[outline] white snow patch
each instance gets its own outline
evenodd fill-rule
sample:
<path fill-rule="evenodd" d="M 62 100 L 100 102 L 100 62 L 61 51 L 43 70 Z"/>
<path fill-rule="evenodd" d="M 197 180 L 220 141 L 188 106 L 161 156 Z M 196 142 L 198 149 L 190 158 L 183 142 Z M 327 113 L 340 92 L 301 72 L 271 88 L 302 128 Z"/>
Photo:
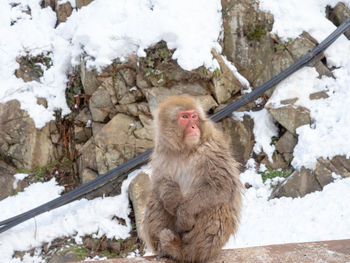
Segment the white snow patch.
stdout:
<path fill-rule="evenodd" d="M 17 189 L 17 186 L 18 182 L 22 180 L 28 176 L 28 174 L 21 173 L 17 173 L 13 175 L 15 178 L 15 180 L 13 184 L 13 189 Z"/>
<path fill-rule="evenodd" d="M 131 181 L 141 170 L 137 170 L 128 175 L 127 179 L 123 182 L 120 195 L 113 197 L 96 198 L 92 200 L 82 199 L 45 213 L 18 225 L 0 234 L 0 262 L 18 262 L 17 259 L 12 259 L 14 251 L 26 251 L 58 238 L 73 236 L 77 243 L 81 243 L 84 235 L 92 235 L 98 238 L 105 234 L 107 238 L 123 239 L 127 238 L 131 229 L 131 224 L 128 215 L 130 211 L 130 207 L 128 195 L 128 186 Z M 24 212 L 56 198 L 59 197 L 64 188 L 58 185 L 54 179 L 48 182 L 42 183 L 36 183 L 27 187 L 24 191 L 0 201 L 0 221 Z M 114 215 L 125 220 L 126 225 L 119 224 L 117 220 L 113 219 Z M 27 262 L 42 262 L 37 254 L 37 259 L 30 257 Z M 145 166 L 143 171 L 148 172 Z"/>
<path fill-rule="evenodd" d="M 301 242 L 340 239 L 346 239 L 350 238 L 350 210 L 347 203 L 350 197 L 350 178 L 340 179 L 324 187 L 323 191 L 315 192 L 307 195 L 302 198 L 283 198 L 267 200 L 271 193 L 271 189 L 268 181 L 262 183 L 261 177 L 252 166 L 240 175 L 242 183 L 249 182 L 253 187 L 245 190 L 243 201 L 243 206 L 241 222 L 235 237 L 232 236 L 225 248 L 234 248 L 286 243 Z"/>

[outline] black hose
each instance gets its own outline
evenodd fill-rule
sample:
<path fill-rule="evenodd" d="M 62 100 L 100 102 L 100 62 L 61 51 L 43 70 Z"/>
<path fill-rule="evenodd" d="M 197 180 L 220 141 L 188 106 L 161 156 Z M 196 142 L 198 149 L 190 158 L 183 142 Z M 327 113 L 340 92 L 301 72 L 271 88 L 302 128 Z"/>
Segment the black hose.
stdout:
<path fill-rule="evenodd" d="M 80 198 L 96 190 L 136 168 L 148 162 L 152 149 L 148 149 L 148 150 L 132 159 L 113 169 L 93 180 L 57 198 L 33 209 L 26 212 L 0 222 L 0 233 L 1 233 L 23 222 L 38 215 L 64 205 Z M 342 34 L 350 27 L 350 18 L 348 18 L 334 31 L 329 36 L 306 55 L 301 58 L 295 63 L 282 72 L 248 94 L 228 105 L 218 112 L 211 116 L 211 119 L 216 122 L 230 115 L 234 111 L 254 100 L 260 96 L 269 89 L 276 85 L 284 79 L 316 58 L 338 38 Z"/>

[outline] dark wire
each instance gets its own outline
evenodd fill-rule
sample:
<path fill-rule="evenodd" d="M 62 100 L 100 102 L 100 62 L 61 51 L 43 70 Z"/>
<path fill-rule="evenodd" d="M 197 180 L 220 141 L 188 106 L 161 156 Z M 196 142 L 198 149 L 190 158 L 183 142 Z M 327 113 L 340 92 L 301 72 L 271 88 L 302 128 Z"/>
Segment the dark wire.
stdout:
<path fill-rule="evenodd" d="M 1 233 L 23 222 L 38 215 L 64 205 L 80 198 L 96 190 L 113 181 L 148 162 L 152 149 L 148 149 L 148 150 L 132 159 L 113 169 L 93 180 L 55 199 L 26 212 L 0 222 L 0 233 Z M 316 58 L 338 38 L 342 34 L 350 27 L 350 18 L 348 18 L 334 31 L 329 36 L 306 55 L 301 58 L 295 63 L 282 72 L 248 94 L 228 105 L 218 112 L 211 116 L 211 119 L 216 122 L 230 115 L 234 111 L 256 99 L 269 89 L 276 85 L 296 71 L 304 66 Z"/>

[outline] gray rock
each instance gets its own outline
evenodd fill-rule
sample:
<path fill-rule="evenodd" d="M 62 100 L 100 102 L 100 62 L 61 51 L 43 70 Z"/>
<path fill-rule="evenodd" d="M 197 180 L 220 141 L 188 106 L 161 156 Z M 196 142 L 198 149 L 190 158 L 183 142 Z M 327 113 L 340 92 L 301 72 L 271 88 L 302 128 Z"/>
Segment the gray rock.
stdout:
<path fill-rule="evenodd" d="M 52 256 L 51 259 L 48 260 L 48 263 L 65 263 L 74 262 L 78 261 L 78 259 L 76 255 L 73 251 L 65 251 L 67 252 L 59 253 L 58 253 Z"/>
<path fill-rule="evenodd" d="M 85 143 L 92 135 L 92 117 L 90 112 L 86 106 L 85 108 L 81 110 L 74 120 L 74 138 L 77 143 Z"/>
<path fill-rule="evenodd" d="M 101 82 L 98 78 L 98 74 L 96 70 L 88 70 L 84 61 L 80 64 L 80 75 L 85 94 L 90 95 L 90 97 L 101 84 Z M 77 7 L 78 5 L 78 0 L 77 1 Z"/>
<path fill-rule="evenodd" d="M 268 110 L 275 120 L 278 122 L 290 132 L 295 135 L 296 135 L 296 128 L 297 128 L 303 125 L 311 124 L 310 113 L 308 109 L 304 107 L 291 105 L 281 107 L 277 108 L 268 108 Z"/>
<path fill-rule="evenodd" d="M 94 171 L 98 171 L 97 166 L 96 155 L 94 138 L 92 136 L 83 146 L 81 149 L 79 149 L 77 161 L 79 174 L 81 176 L 81 180 L 83 180 L 82 176 L 85 169 L 88 169 Z"/>
<path fill-rule="evenodd" d="M 145 102 L 141 102 L 139 103 L 135 103 L 119 105 L 116 105 L 116 108 L 117 112 L 122 113 L 124 113 L 128 115 L 135 116 L 135 117 L 140 115 L 141 114 L 146 114 L 150 115 L 150 110 L 147 103 Z"/>
<path fill-rule="evenodd" d="M 145 91 L 147 100 L 148 101 L 151 112 L 153 112 L 157 107 L 160 102 L 170 97 L 170 96 L 186 94 L 194 96 L 198 96 L 205 95 L 207 94 L 207 90 L 198 84 L 179 84 L 170 89 L 169 88 L 161 87 L 156 87 L 150 88 Z"/>
<path fill-rule="evenodd" d="M 149 85 L 145 79 L 144 78 L 142 73 L 137 73 L 136 78 L 136 83 L 137 87 L 143 90 L 148 88 L 149 86 Z"/>
<path fill-rule="evenodd" d="M 128 68 L 124 69 L 122 69 L 119 71 L 123 79 L 128 87 L 131 88 L 135 86 L 136 86 L 136 71 L 132 69 Z"/>
<path fill-rule="evenodd" d="M 343 22 L 349 17 L 350 17 L 350 10 L 344 3 L 340 2 L 336 4 L 336 5 L 330 13 L 329 18 L 336 26 L 338 26 Z M 350 39 L 350 29 L 349 29 L 344 33 L 347 38 Z"/>
<path fill-rule="evenodd" d="M 243 164 L 245 164 L 250 157 L 252 150 L 254 146 L 254 136 L 253 132 L 254 122 L 248 115 L 244 115 L 243 122 L 234 120 L 230 118 L 226 118 L 221 122 L 221 126 L 224 133 L 228 137 L 228 142 L 232 147 L 233 151 L 233 155 L 237 160 Z"/>
<path fill-rule="evenodd" d="M 141 139 L 145 139 L 151 141 L 153 141 L 154 135 L 153 124 L 153 120 L 152 118 L 147 116 L 148 115 L 141 114 L 140 113 L 139 118 L 143 126 L 143 128 L 137 130 L 136 129 L 134 133 L 137 138 Z"/>
<path fill-rule="evenodd" d="M 266 155 L 265 156 L 261 163 L 265 164 L 266 167 L 271 168 L 275 170 L 280 169 L 286 169 L 289 167 L 289 163 L 287 163 L 283 155 L 275 151 L 272 156 L 272 163 Z"/>
<path fill-rule="evenodd" d="M 126 71 L 124 69 L 124 74 L 123 76 L 121 72 L 118 72 L 113 78 L 113 82 L 112 84 L 116 94 L 116 100 L 118 104 L 129 104 L 134 103 L 143 99 L 145 97 L 144 96 L 140 89 L 136 88 L 136 81 L 134 78 L 136 78 L 136 73 L 130 73 L 126 74 L 125 72 L 133 72 L 132 70 Z M 130 82 L 135 83 L 135 85 L 131 86 L 127 86 L 127 82 Z"/>
<path fill-rule="evenodd" d="M 37 104 L 40 105 L 44 106 L 46 109 L 48 107 L 48 103 L 46 99 L 46 98 L 39 97 L 38 99 L 37 97 Z"/>
<path fill-rule="evenodd" d="M 286 49 L 292 54 L 294 61 L 296 61 L 305 55 L 317 45 L 318 43 L 311 35 L 304 31 L 301 35 L 286 46 Z M 321 76 L 325 75 L 329 77 L 333 76 L 332 72 L 319 60 L 323 58 L 322 56 L 321 56 L 312 63 L 311 62 L 310 66 L 314 66 L 317 71 L 320 75 Z"/>
<path fill-rule="evenodd" d="M 81 180 L 83 185 L 84 184 L 97 178 L 98 176 L 98 174 L 94 171 L 88 168 L 86 168 L 82 171 L 81 176 Z"/>
<path fill-rule="evenodd" d="M 91 126 L 90 128 L 78 126 L 74 126 L 74 138 L 77 143 L 83 143 L 87 141 L 92 135 L 92 130 Z"/>
<path fill-rule="evenodd" d="M 142 220 L 147 201 L 147 199 L 151 191 L 151 182 L 149 177 L 148 174 L 142 172 L 137 175 L 132 181 L 129 186 L 129 197 L 132 203 L 135 215 L 136 226 L 137 228 L 138 236 L 140 236 L 140 227 Z"/>
<path fill-rule="evenodd" d="M 89 108 L 92 116 L 92 120 L 96 122 L 103 122 L 108 120 L 108 118 L 112 112 L 115 112 L 115 109 L 111 99 L 111 95 L 110 94 L 106 88 L 105 82 L 100 86 L 98 87 L 96 91 L 92 94 L 92 96 L 89 101 Z"/>
<path fill-rule="evenodd" d="M 314 175 L 311 170 L 301 167 L 300 171 L 296 171 L 289 176 L 284 182 L 273 191 L 270 197 L 271 198 L 290 197 L 296 198 L 297 197 L 302 197 L 309 193 L 320 190 L 322 189 Z"/>
<path fill-rule="evenodd" d="M 271 14 L 265 13 L 259 10 L 259 3 L 253 0 L 229 0 L 227 1 L 222 1 L 223 15 L 224 38 L 223 45 L 223 54 L 231 61 L 235 64 L 239 72 L 249 81 L 252 86 L 258 86 L 268 80 L 279 72 L 273 72 L 269 69 L 274 53 L 274 42 L 268 32 L 272 30 L 273 18 Z"/>
<path fill-rule="evenodd" d="M 216 108 L 218 105 L 214 99 L 211 95 L 203 95 L 201 96 L 196 96 L 196 99 L 203 108 L 205 112 L 207 112 L 211 110 Z"/>
<path fill-rule="evenodd" d="M 48 124 L 40 130 L 36 129 L 34 122 L 25 111 L 21 110 L 19 102 L 15 100 L 7 102 L 6 104 L 0 104 L 0 121 L 1 125 L 0 134 L 0 155 L 4 160 L 8 160 L 18 168 L 23 168 L 30 169 L 43 166 L 55 159 L 55 149 L 50 139 L 50 124 Z"/>
<path fill-rule="evenodd" d="M 1 159 L 0 162 L 0 200 L 2 200 L 10 195 L 11 195 L 14 193 L 13 184 L 15 180 L 14 176 L 13 176 L 16 172 L 14 168 L 8 165 L 4 162 Z"/>
<path fill-rule="evenodd" d="M 84 6 L 86 6 L 92 2 L 94 1 L 92 0 L 76 0 L 76 7 L 79 9 L 83 7 Z"/>
<path fill-rule="evenodd" d="M 94 122 L 92 124 L 92 132 L 95 137 L 103 127 L 105 125 L 104 123 Z"/>
<path fill-rule="evenodd" d="M 133 118 L 124 114 L 119 113 L 108 122 L 95 136 L 96 152 L 96 156 L 98 171 L 100 174 L 104 173 L 113 168 L 136 156 L 138 154 L 152 147 L 154 145 L 151 141 L 143 139 L 139 139 L 135 137 L 134 132 L 138 127 L 142 128 L 141 123 Z"/>
<path fill-rule="evenodd" d="M 350 159 L 348 159 L 344 156 L 335 156 L 332 160 L 321 158 L 317 159 L 316 167 L 314 172 L 317 179 L 321 186 L 323 187 L 328 184 L 334 181 L 334 179 L 332 175 L 334 173 L 344 178 L 346 177 L 350 177 Z"/>
<path fill-rule="evenodd" d="M 297 144 L 297 137 L 288 131 L 286 131 L 279 139 L 276 144 L 276 150 L 280 153 L 284 155 L 285 154 L 289 154 L 293 153 L 295 145 Z"/>
<path fill-rule="evenodd" d="M 59 24 L 66 21 L 68 17 L 72 14 L 73 9 L 70 3 L 71 2 L 67 2 L 63 4 L 58 4 L 56 7 L 57 20 L 57 24 Z"/>
<path fill-rule="evenodd" d="M 212 51 L 213 55 L 218 62 L 220 66 L 220 73 L 218 74 L 214 74 L 213 81 L 214 85 L 212 86 L 213 88 L 212 92 L 219 104 L 225 103 L 226 102 L 235 94 L 242 89 L 243 86 L 235 76 L 231 70 L 225 63 L 223 59 L 217 52 L 214 48 Z"/>
<path fill-rule="evenodd" d="M 271 198 L 286 196 L 289 197 L 302 197 L 307 194 L 315 191 L 322 190 L 324 186 L 334 181 L 334 177 L 331 175 L 334 173 L 344 178 L 350 177 L 350 159 L 348 159 L 344 156 L 336 156 L 331 160 L 320 158 L 317 160 L 316 167 L 314 171 L 309 170 L 302 167 L 300 171 L 296 171 L 291 175 L 279 186 L 274 190 L 270 197 Z"/>
<path fill-rule="evenodd" d="M 313 93 L 309 95 L 310 100 L 315 100 L 328 98 L 329 97 L 327 93 L 323 91 L 319 92 Z"/>
<path fill-rule="evenodd" d="M 86 106 L 85 108 L 83 108 L 75 118 L 75 120 L 74 118 L 75 123 L 80 123 L 85 125 L 90 121 L 92 120 L 92 117 L 90 112 Z"/>
<path fill-rule="evenodd" d="M 24 82 L 36 81 L 40 81 L 39 80 L 42 74 L 40 71 L 36 70 L 35 66 L 30 64 L 25 63 L 25 58 L 19 58 L 15 60 L 19 63 L 19 68 L 15 70 L 15 75 L 17 78 L 21 78 Z"/>

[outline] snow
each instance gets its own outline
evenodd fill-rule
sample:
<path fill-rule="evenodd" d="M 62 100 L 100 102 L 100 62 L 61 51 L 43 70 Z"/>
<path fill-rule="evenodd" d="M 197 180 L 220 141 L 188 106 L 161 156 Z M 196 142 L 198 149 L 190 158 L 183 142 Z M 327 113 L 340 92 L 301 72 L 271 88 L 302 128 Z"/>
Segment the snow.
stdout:
<path fill-rule="evenodd" d="M 294 157 L 292 164 L 294 168 L 299 169 L 303 166 L 310 169 L 315 169 L 317 159 L 321 157 L 331 159 L 337 155 L 344 155 L 350 158 L 350 142 L 347 135 L 350 134 L 350 105 L 348 102 L 350 98 L 350 91 L 347 84 L 350 83 L 350 42 L 342 35 L 337 41 L 326 50 L 325 54 L 329 65 L 337 67 L 332 72 L 336 78 L 323 76 L 322 79 L 318 79 L 318 74 L 314 68 L 305 68 L 297 72 L 279 84 L 276 89 L 273 95 L 267 103 L 275 107 L 280 107 L 280 101 L 287 99 L 298 98 L 296 105 L 303 106 L 309 109 L 312 121 L 312 125 L 305 125 L 297 129 L 298 141 L 293 153 Z M 339 1 L 323 0 L 309 0 L 303 2 L 303 8 L 291 8 L 298 5 L 298 0 L 288 1 L 282 1 L 262 0 L 260 6 L 263 10 L 270 10 L 274 16 L 275 22 L 272 31 L 280 36 L 285 38 L 292 37 L 296 37 L 303 30 L 308 32 L 320 42 L 335 29 L 335 26 L 325 18 L 325 8 L 327 4 L 333 6 Z M 321 91 L 325 91 L 329 96 L 329 98 L 317 100 L 310 100 L 308 95 Z M 332 147 L 325 147 L 321 142 L 326 142 Z M 350 1 L 342 1 L 349 6 Z"/>
<path fill-rule="evenodd" d="M 324 187 L 323 191 L 314 192 L 307 195 L 302 198 L 289 198 L 285 197 L 268 201 L 267 200 L 271 192 L 270 179 L 263 183 L 260 176 L 256 172 L 255 167 L 250 167 L 240 176 L 243 183 L 247 182 L 253 186 L 245 191 L 243 201 L 243 207 L 241 221 L 238 231 L 235 237 L 231 238 L 224 248 L 234 248 L 266 245 L 275 244 L 338 239 L 348 239 L 350 236 L 350 210 L 347 201 L 350 196 L 350 178 L 340 179 Z"/>
<path fill-rule="evenodd" d="M 20 173 L 16 173 L 18 174 L 14 174 L 15 180 L 13 184 L 13 189 L 17 189 L 17 185 L 20 180 L 22 180 L 28 176 L 28 174 Z"/>
<path fill-rule="evenodd" d="M 17 259 L 12 259 L 12 256 L 15 251 L 24 251 L 40 247 L 42 244 L 50 242 L 57 238 L 73 236 L 77 243 L 82 243 L 82 236 L 89 235 L 98 238 L 104 235 L 108 238 L 123 239 L 127 238 L 131 229 L 131 224 L 128 216 L 131 208 L 129 202 L 127 189 L 130 182 L 140 170 L 137 170 L 129 174 L 128 178 L 123 182 L 120 195 L 113 197 L 102 197 L 91 200 L 83 199 L 76 201 L 46 213 L 42 214 L 0 234 L 0 263 L 17 262 Z M 49 182 L 32 184 L 23 191 L 14 196 L 8 197 L 0 202 L 0 221 L 11 217 L 59 197 L 64 188 L 58 185 L 53 178 Z M 114 216 L 125 220 L 126 225 L 119 224 L 117 220 L 113 219 Z M 41 262 L 41 257 L 37 255 L 38 261 L 33 259 L 27 255 L 28 260 L 33 260 L 33 262 Z M 142 169 L 147 172 L 146 168 Z"/>
<path fill-rule="evenodd" d="M 62 113 L 66 114 L 70 112 L 65 100 L 65 91 L 67 80 L 67 74 L 72 71 L 74 66 L 79 65 L 83 54 L 88 68 L 96 68 L 100 70 L 111 63 L 116 58 L 124 59 L 131 53 L 136 53 L 140 56 L 145 56 L 144 49 L 162 40 L 166 41 L 169 48 L 176 49 L 173 56 L 182 68 L 190 70 L 203 65 L 213 69 L 217 63 L 213 60 L 210 50 L 214 48 L 221 50 L 218 40 L 221 28 L 221 5 L 219 0 L 194 0 L 190 1 L 182 0 L 166 2 L 155 0 L 96 0 L 78 11 L 74 10 L 66 22 L 55 28 L 56 16 L 50 7 L 42 9 L 39 0 L 32 0 L 18 1 L 0 1 L 0 35 L 5 36 L 0 39 L 0 65 L 7 65 L 0 70 L 0 81 L 2 85 L 0 92 L 0 104 L 16 98 L 20 101 L 22 109 L 26 110 L 34 121 L 37 128 L 42 128 L 49 121 L 54 119 L 54 111 L 62 108 Z M 25 83 L 22 79 L 16 78 L 14 72 L 19 66 L 15 58 L 28 54 L 35 56 L 46 53 L 51 59 L 53 66 L 45 70 L 40 83 L 35 81 Z M 36 103 L 38 97 L 46 98 L 48 104 L 48 109 Z M 31 16 L 22 12 L 29 6 L 31 11 Z M 10 3 L 19 3 L 12 8 Z M 74 1 L 69 1 L 75 5 Z"/>
<path fill-rule="evenodd" d="M 216 48 L 220 53 L 221 7 L 219 0 L 164 1 L 158 0 L 97 0 L 73 13 L 66 22 L 55 28 L 56 14 L 49 8 L 41 9 L 39 0 L 9 0 L 0 2 L 0 35 L 5 37 L 0 38 L 0 104 L 15 99 L 19 100 L 22 108 L 34 119 L 36 127 L 41 128 L 53 118 L 55 109 L 62 109 L 63 114 L 70 113 L 64 97 L 68 73 L 84 59 L 88 67 L 100 70 L 117 58 L 124 60 L 130 52 L 144 57 L 144 49 L 164 39 L 170 48 L 176 49 L 173 56 L 183 69 L 193 69 L 202 65 L 215 69 L 218 63 L 212 59 L 211 49 Z M 250 159 L 247 164 L 247 169 L 241 176 L 242 182 L 253 186 L 244 192 L 242 220 L 237 235 L 231 238 L 224 248 L 230 248 L 272 244 L 350 238 L 350 210 L 346 202 L 350 197 L 350 178 L 342 179 L 336 174 L 332 175 L 335 180 L 321 191 L 309 194 L 302 198 L 284 198 L 267 200 L 272 190 L 270 185 L 281 179 L 268 180 L 264 183 L 256 170 L 254 161 Z M 350 88 L 350 42 L 342 35 L 325 53 L 329 66 L 336 66 L 332 72 L 335 78 L 324 77 L 320 79 L 314 68 L 303 68 L 278 85 L 268 103 L 275 107 L 281 107 L 280 100 L 299 98 L 294 105 L 306 107 L 310 110 L 312 124 L 297 128 L 298 142 L 294 151 L 293 167 L 297 169 L 304 167 L 314 169 L 318 157 L 331 158 L 336 155 L 344 155 L 350 158 L 350 113 Z M 127 238 L 131 228 L 128 216 L 130 207 L 126 189 L 137 170 L 123 183 L 121 195 L 114 197 L 103 197 L 92 200 L 82 199 L 36 217 L 0 234 L 0 262 L 43 262 L 40 252 L 41 245 L 61 237 L 72 236 L 78 243 L 84 235 L 106 236 L 110 238 Z M 283 39 L 295 38 L 305 30 L 320 42 L 336 28 L 325 17 L 325 6 L 334 6 L 339 0 L 308 0 L 301 3 L 297 0 L 260 0 L 260 9 L 273 13 L 274 21 L 273 32 Z M 32 184 L 22 192 L 0 201 L 0 220 L 6 219 L 58 197 L 64 189 L 52 180 L 45 183 Z M 264 151 L 271 159 L 274 149 L 270 138 L 277 135 L 278 131 L 267 111 L 263 110 L 256 112 L 237 113 L 234 117 L 239 118 L 248 113 L 254 120 L 255 152 Z M 51 57 L 52 67 L 43 69 L 44 73 L 39 82 L 25 82 L 13 75 L 19 66 L 15 58 L 29 54 L 33 57 L 42 54 Z M 244 93 L 250 90 L 249 85 L 230 62 L 225 61 L 245 87 Z M 12 258 L 15 251 L 26 251 L 36 247 L 34 257 L 26 253 L 22 260 Z M 309 94 L 325 91 L 330 97 L 318 100 L 309 100 Z M 47 108 L 37 104 L 37 98 L 45 98 L 49 104 Z M 112 216 L 123 218 L 127 226 L 118 224 Z M 75 0 L 60 0 L 61 5 L 68 1 L 74 6 Z M 28 5 L 31 11 L 31 16 L 23 12 Z M 16 175 L 16 183 L 25 175 Z M 350 6 L 350 0 L 344 0 L 345 5 Z"/>

